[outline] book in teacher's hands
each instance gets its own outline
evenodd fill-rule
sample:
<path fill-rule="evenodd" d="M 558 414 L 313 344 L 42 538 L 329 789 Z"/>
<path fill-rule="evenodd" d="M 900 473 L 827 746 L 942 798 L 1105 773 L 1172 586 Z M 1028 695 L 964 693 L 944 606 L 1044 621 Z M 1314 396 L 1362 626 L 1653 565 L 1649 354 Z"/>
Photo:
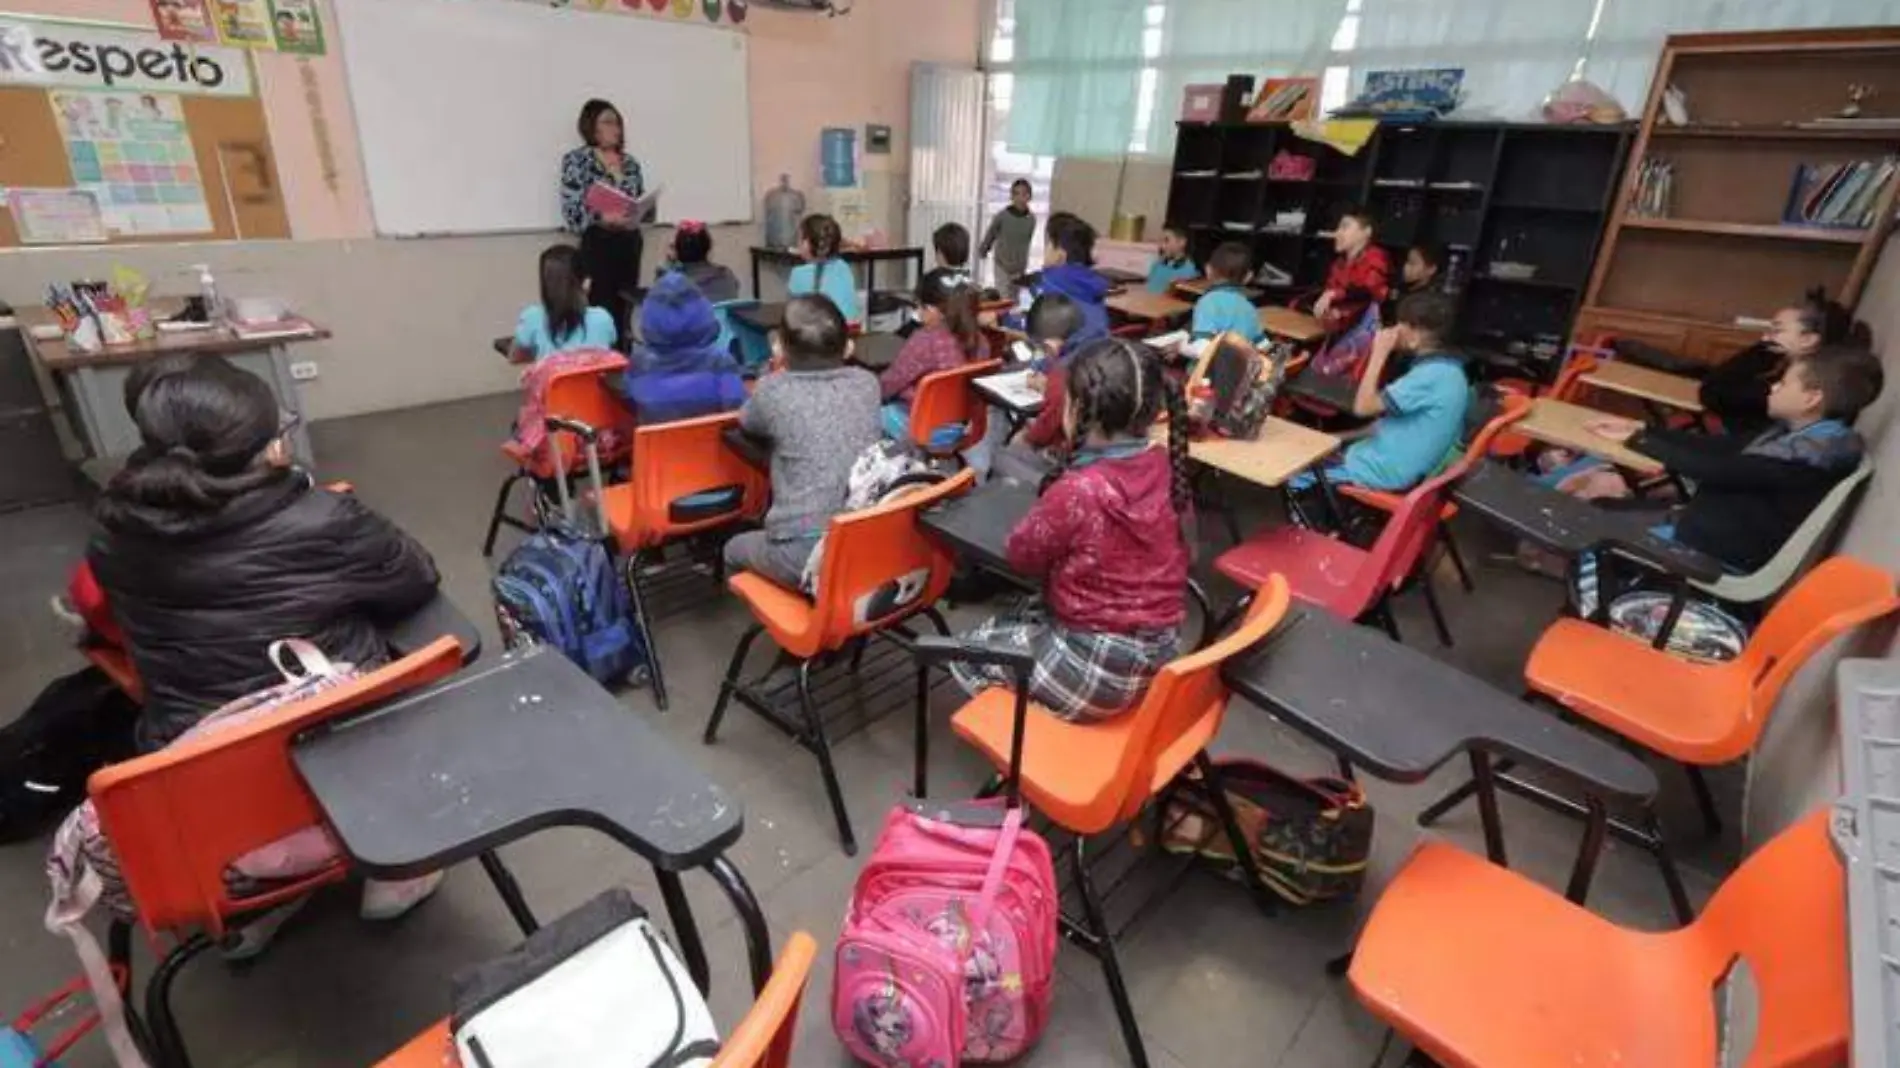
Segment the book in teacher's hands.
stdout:
<path fill-rule="evenodd" d="M 637 198 L 628 196 L 624 191 L 602 182 L 597 181 L 591 185 L 584 196 L 583 203 L 587 209 L 601 216 L 617 216 L 624 215 L 639 221 L 645 221 L 652 213 L 656 206 L 662 187 L 656 187 Z"/>

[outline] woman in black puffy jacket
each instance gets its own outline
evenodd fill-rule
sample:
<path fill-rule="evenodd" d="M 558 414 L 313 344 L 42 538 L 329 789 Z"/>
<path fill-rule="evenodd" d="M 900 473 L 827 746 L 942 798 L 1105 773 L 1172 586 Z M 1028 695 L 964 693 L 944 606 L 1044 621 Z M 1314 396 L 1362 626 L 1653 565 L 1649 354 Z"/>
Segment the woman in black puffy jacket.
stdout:
<path fill-rule="evenodd" d="M 267 383 L 219 358 L 203 358 L 152 373 L 128 399 L 144 442 L 107 486 L 96 511 L 101 531 L 90 546 L 89 561 L 121 627 L 147 696 L 137 735 L 142 749 L 160 748 L 221 705 L 282 680 L 265 653 L 275 639 L 309 639 L 333 659 L 367 667 L 386 661 L 389 651 L 376 625 L 411 614 L 433 597 L 439 576 L 429 552 L 387 520 L 351 496 L 316 488 L 306 474 L 291 467 L 278 405 Z"/>

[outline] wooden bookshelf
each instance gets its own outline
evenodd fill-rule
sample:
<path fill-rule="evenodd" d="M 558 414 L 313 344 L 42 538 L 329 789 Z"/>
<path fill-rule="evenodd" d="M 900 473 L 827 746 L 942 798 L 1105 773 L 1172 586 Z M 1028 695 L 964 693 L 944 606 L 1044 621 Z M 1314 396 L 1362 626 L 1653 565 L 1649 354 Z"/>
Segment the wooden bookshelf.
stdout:
<path fill-rule="evenodd" d="M 1900 28 L 1875 28 L 1677 35 L 1666 41 L 1575 329 L 1578 337 L 1610 335 L 1638 340 L 1702 362 L 1718 362 L 1759 338 L 1758 328 L 1737 325 L 1737 318 L 1765 319 L 1818 284 L 1851 309 L 1856 305 L 1893 226 L 1898 179 L 1874 203 L 1874 224 L 1866 228 L 1839 228 L 1788 221 L 1796 171 L 1800 166 L 1873 161 L 1900 154 L 1900 128 L 1800 126 L 1836 114 L 1847 101 L 1848 84 L 1871 84 L 1877 91 L 1861 105 L 1866 118 L 1900 117 Z M 1666 218 L 1629 215 L 1638 167 L 1649 156 L 1674 164 L 1673 194 Z M 1663 91 L 1672 83 L 1685 93 L 1691 122 L 1671 126 L 1662 107 Z"/>
<path fill-rule="evenodd" d="M 1377 239 L 1391 255 L 1395 282 L 1410 244 L 1435 241 L 1461 260 L 1460 338 L 1470 345 L 1500 350 L 1566 338 L 1581 301 L 1635 127 L 1446 121 L 1382 125 L 1369 144 L 1353 157 L 1295 135 L 1285 123 L 1180 123 L 1166 221 L 1188 229 L 1192 253 L 1200 263 L 1223 241 L 1240 241 L 1252 248 L 1256 264 L 1271 263 L 1293 277 L 1293 285 L 1270 289 L 1266 299 L 1277 302 L 1318 288 L 1333 257 L 1331 234 L 1341 208 L 1366 204 L 1378 218 Z M 1314 160 L 1311 179 L 1264 178 L 1274 157 L 1282 151 Z M 1491 277 L 1494 259 L 1533 264 L 1534 276 L 1524 279 Z M 1276 214 L 1303 210 L 1298 227 L 1275 226 Z M 1209 180 L 1260 172 L 1259 179 Z"/>

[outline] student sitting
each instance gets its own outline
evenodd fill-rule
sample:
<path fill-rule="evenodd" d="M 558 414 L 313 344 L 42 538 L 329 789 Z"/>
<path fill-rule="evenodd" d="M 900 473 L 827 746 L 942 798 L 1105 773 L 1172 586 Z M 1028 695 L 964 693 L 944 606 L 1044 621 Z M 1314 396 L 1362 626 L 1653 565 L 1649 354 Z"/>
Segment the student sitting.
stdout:
<path fill-rule="evenodd" d="M 960 224 L 952 222 L 941 225 L 932 233 L 932 244 L 936 262 L 934 269 L 949 272 L 958 276 L 963 284 L 969 285 L 972 281 L 969 264 L 971 240 L 969 230 Z"/>
<path fill-rule="evenodd" d="M 850 469 L 860 454 L 881 439 L 878 380 L 868 371 L 845 363 L 850 347 L 844 316 L 831 301 L 820 295 L 795 296 L 786 306 L 784 323 L 773 335 L 774 358 L 740 413 L 743 431 L 770 440 L 772 502 L 761 530 L 739 534 L 727 542 L 723 556 L 729 568 L 751 570 L 796 591 L 806 565 L 832 516 L 841 510 L 848 494 Z"/>
<path fill-rule="evenodd" d="M 1752 572 L 1767 563 L 1834 485 L 1857 468 L 1866 446 L 1851 426 L 1861 411 L 1878 397 L 1885 379 L 1878 358 L 1866 350 L 1848 347 L 1823 347 L 1789 362 L 1767 397 L 1768 428 L 1755 435 L 1715 435 L 1651 428 L 1630 420 L 1607 418 L 1591 423 L 1590 430 L 1654 459 L 1695 488 L 1688 502 L 1663 515 L 1657 532 L 1715 557 L 1738 573 Z M 1593 498 L 1629 497 L 1631 488 L 1616 473 L 1602 469 L 1566 481 L 1565 491 Z"/>
<path fill-rule="evenodd" d="M 1082 330 L 1072 341 L 1080 343 L 1108 336 L 1109 318 L 1106 303 L 1110 283 L 1093 269 L 1093 251 L 1097 236 L 1090 224 L 1070 213 L 1058 212 L 1050 215 L 1046 229 L 1045 268 L 1025 285 L 1032 301 L 1047 293 L 1061 294 L 1077 304 L 1083 318 Z M 1019 332 L 1023 331 L 1023 317 L 1014 315 L 1005 325 Z"/>
<path fill-rule="evenodd" d="M 1817 288 L 1807 293 L 1801 303 L 1777 310 L 1761 341 L 1716 366 L 1704 377 L 1698 394 L 1705 410 L 1721 419 L 1725 429 L 1733 434 L 1751 435 L 1767 428 L 1771 420 L 1767 406 L 1770 391 L 1791 360 L 1805 358 L 1825 345 L 1871 348 L 1871 336 L 1865 324 L 1855 321 L 1843 305 L 1828 299 L 1824 289 Z"/>
<path fill-rule="evenodd" d="M 634 353 L 623 383 L 626 400 L 641 424 L 653 425 L 733 410 L 740 407 L 747 397 L 739 366 L 729 351 L 717 346 L 721 328 L 710 303 L 684 272 L 664 274 L 640 306 L 642 344 Z"/>
<path fill-rule="evenodd" d="M 1224 333 L 1233 333 L 1256 345 L 1266 335 L 1260 324 L 1258 311 L 1246 294 L 1243 287 L 1252 270 L 1252 256 L 1245 245 L 1228 241 L 1215 249 L 1208 262 L 1207 271 L 1210 287 L 1194 306 L 1191 325 L 1193 337 L 1197 339 L 1211 338 Z"/>
<path fill-rule="evenodd" d="M 1043 604 L 1016 615 L 991 619 L 966 636 L 974 642 L 1026 649 L 1036 659 L 1028 696 L 1066 720 L 1100 720 L 1128 711 L 1142 700 L 1152 679 L 1178 652 L 1189 564 L 1185 526 L 1191 505 L 1184 465 L 1186 420 L 1178 391 L 1169 387 L 1156 360 L 1140 344 L 1110 338 L 1085 345 L 1070 364 L 1066 418 L 1076 445 L 1062 470 L 1007 539 L 1006 551 L 1011 570 L 1043 581 Z M 952 671 L 970 693 L 1014 681 L 1007 669 L 960 665 Z M 1170 445 L 1150 443 L 1149 431 L 1163 409 L 1170 414 Z"/>
<path fill-rule="evenodd" d="M 1398 325 L 1378 331 L 1372 345 L 1370 359 L 1354 396 L 1353 415 L 1378 419 L 1326 474 L 1332 481 L 1392 492 L 1408 491 L 1441 466 L 1456 450 L 1471 392 L 1463 364 L 1445 345 L 1454 325 L 1454 306 L 1450 297 L 1439 293 L 1422 293 L 1406 298 L 1398 308 Z M 1400 349 L 1414 356 L 1410 370 L 1383 389 L 1378 385 L 1389 362 Z M 1311 476 L 1300 476 L 1289 484 L 1302 489 L 1312 484 Z"/>
<path fill-rule="evenodd" d="M 578 251 L 568 245 L 556 245 L 544 250 L 539 259 L 540 301 L 521 310 L 508 359 L 515 364 L 531 363 L 559 352 L 589 348 L 612 349 L 618 333 L 609 311 L 588 304 L 589 283 L 580 271 Z"/>
<path fill-rule="evenodd" d="M 713 246 L 711 235 L 704 222 L 685 220 L 679 223 L 674 235 L 669 260 L 661 265 L 659 279 L 674 272 L 685 274 L 710 303 L 721 304 L 739 299 L 741 292 L 740 280 L 728 267 L 710 261 L 709 256 Z"/>
<path fill-rule="evenodd" d="M 1386 252 L 1374 243 L 1374 217 L 1368 209 L 1350 206 L 1342 214 L 1336 225 L 1333 241 L 1337 256 L 1330 266 L 1322 291 L 1313 306 L 1312 313 L 1325 327 L 1329 334 L 1336 334 L 1351 328 L 1364 316 L 1367 310 L 1385 300 L 1389 289 L 1390 264 Z"/>
<path fill-rule="evenodd" d="M 373 670 L 392 653 L 378 626 L 414 613 L 436 595 L 439 573 L 428 551 L 353 495 L 318 489 L 306 473 L 292 466 L 287 426 L 268 383 L 216 357 L 202 357 L 145 378 L 133 407 L 142 442 L 104 489 L 95 509 L 99 527 L 86 559 L 110 607 L 146 695 L 133 734 L 141 751 L 159 750 L 224 705 L 284 681 L 267 650 L 278 639 L 306 638 L 333 661 Z M 429 896 L 441 880 L 435 875 L 401 883 L 369 882 L 361 903 L 365 919 L 393 919 Z M 280 906 L 247 925 L 225 954 L 232 959 L 254 956 L 302 901 Z"/>
<path fill-rule="evenodd" d="M 1443 271 L 1445 253 L 1443 247 L 1434 243 L 1425 242 L 1413 245 L 1407 252 L 1401 271 L 1401 285 L 1389 292 L 1382 304 L 1382 322 L 1388 326 L 1396 323 L 1397 306 L 1405 297 L 1421 292 L 1444 292 L 1445 277 Z"/>
<path fill-rule="evenodd" d="M 893 362 L 879 377 L 885 435 L 904 442 L 911 438 L 909 411 L 919 382 L 930 375 L 989 358 L 989 346 L 977 323 L 976 292 L 963 273 L 938 268 L 925 276 L 918 289 L 923 327 L 906 341 Z"/>
<path fill-rule="evenodd" d="M 836 221 L 827 214 L 808 215 L 800 224 L 800 254 L 807 262 L 794 268 L 788 277 L 788 295 L 822 294 L 831 301 L 850 324 L 860 324 L 862 320 L 854 274 L 848 262 L 841 258 L 842 232 Z"/>
<path fill-rule="evenodd" d="M 1188 236 L 1184 227 L 1168 226 L 1163 229 L 1155 261 L 1151 264 L 1146 281 L 1146 288 L 1150 293 L 1165 294 L 1170 292 L 1176 282 L 1190 280 L 1199 276 L 1200 272 L 1188 254 Z"/>
<path fill-rule="evenodd" d="M 1008 447 L 996 450 L 991 472 L 996 477 L 1036 485 L 1055 466 L 1054 456 L 1067 451 L 1070 440 L 1065 425 L 1067 405 L 1067 364 L 1078 343 L 1074 340 L 1084 327 L 1080 306 L 1057 292 L 1039 297 L 1027 315 L 1028 338 L 1039 351 L 1031 369 L 1040 377 L 1044 403 L 1037 414 Z M 993 424 L 1001 418 L 992 414 Z"/>

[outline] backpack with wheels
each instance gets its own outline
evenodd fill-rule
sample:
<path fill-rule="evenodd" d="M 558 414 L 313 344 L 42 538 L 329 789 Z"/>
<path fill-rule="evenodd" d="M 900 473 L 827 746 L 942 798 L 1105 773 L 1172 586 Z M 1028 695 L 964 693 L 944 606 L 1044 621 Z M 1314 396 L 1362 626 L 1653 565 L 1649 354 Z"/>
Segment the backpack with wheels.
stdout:
<path fill-rule="evenodd" d="M 555 478 L 560 515 L 548 519 L 504 560 L 492 583 L 499 627 L 508 647 L 515 648 L 530 640 L 554 647 L 602 684 L 643 684 L 649 676 L 649 643 L 630 592 L 607 545 L 608 535 L 598 450 L 594 441 L 586 442 L 593 516 L 577 523 L 565 478 Z M 557 427 L 550 424 L 548 438 L 557 470 L 563 469 Z"/>
<path fill-rule="evenodd" d="M 0 844 L 28 840 L 48 830 L 85 798 L 86 780 L 93 772 L 133 754 L 133 728 L 140 709 L 101 669 L 90 667 L 58 679 L 47 686 L 17 720 L 0 728 Z"/>
<path fill-rule="evenodd" d="M 832 1004 L 833 1027 L 847 1049 L 861 1061 L 881 1067 L 1005 1062 L 1018 1058 L 1033 1046 L 1050 1017 L 1059 901 L 1050 852 L 1042 838 L 1023 825 L 1023 810 L 982 803 L 948 805 L 914 801 L 891 810 L 871 857 L 859 875 L 837 947 Z"/>

